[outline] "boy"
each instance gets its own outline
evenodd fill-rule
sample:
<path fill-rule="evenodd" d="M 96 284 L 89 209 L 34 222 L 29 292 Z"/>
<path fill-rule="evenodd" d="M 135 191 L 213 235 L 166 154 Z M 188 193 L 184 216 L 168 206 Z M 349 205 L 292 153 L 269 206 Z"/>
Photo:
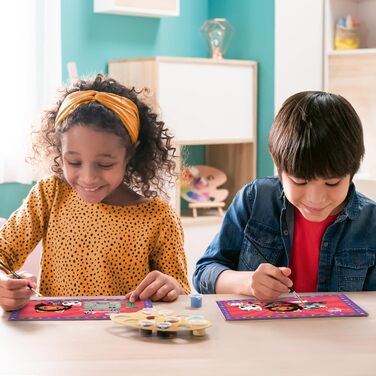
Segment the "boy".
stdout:
<path fill-rule="evenodd" d="M 281 293 L 288 293 L 292 285 L 297 292 L 330 291 L 351 291 L 376 290 L 376 203 L 356 191 L 352 179 L 359 167 L 364 154 L 363 135 L 361 121 L 350 103 L 341 96 L 322 92 L 309 91 L 295 94 L 285 101 L 273 124 L 269 138 L 269 150 L 277 168 L 279 177 L 254 180 L 238 192 L 227 212 L 220 231 L 196 265 L 193 281 L 195 288 L 202 293 L 230 293 L 252 295 L 261 300 L 276 299 Z"/>

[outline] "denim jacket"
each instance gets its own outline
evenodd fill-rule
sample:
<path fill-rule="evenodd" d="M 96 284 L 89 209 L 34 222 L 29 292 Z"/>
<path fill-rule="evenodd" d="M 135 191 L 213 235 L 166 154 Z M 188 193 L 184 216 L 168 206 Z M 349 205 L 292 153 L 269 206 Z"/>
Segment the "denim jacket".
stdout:
<path fill-rule="evenodd" d="M 197 263 L 193 279 L 193 283 L 197 291 L 203 293 L 215 293 L 216 280 L 222 272 L 229 269 L 240 271 L 254 271 L 262 263 L 267 262 L 277 266 L 288 266 L 291 252 L 294 224 L 294 208 L 285 197 L 282 186 L 278 178 L 258 179 L 244 186 L 236 195 L 224 218 L 221 229 Z M 356 191 L 354 184 L 351 184 L 346 201 L 346 205 L 333 224 L 326 229 L 321 242 L 317 284 L 317 291 L 328 292 L 376 290 L 376 203 Z"/>

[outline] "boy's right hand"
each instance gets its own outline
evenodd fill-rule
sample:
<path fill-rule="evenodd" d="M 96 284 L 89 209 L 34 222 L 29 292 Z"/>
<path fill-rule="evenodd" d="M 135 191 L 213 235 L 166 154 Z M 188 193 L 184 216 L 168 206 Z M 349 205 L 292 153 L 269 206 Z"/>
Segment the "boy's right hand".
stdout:
<path fill-rule="evenodd" d="M 291 269 L 286 267 L 277 267 L 271 264 L 263 263 L 252 273 L 251 279 L 249 287 L 251 294 L 259 300 L 275 300 L 280 295 L 284 293 L 289 293 L 291 288 L 293 284 L 290 278 L 287 277 L 291 274 Z"/>
<path fill-rule="evenodd" d="M 6 311 L 11 311 L 19 309 L 25 306 L 29 302 L 31 297 L 35 293 L 27 286 L 29 285 L 34 288 L 36 288 L 36 277 L 29 273 L 18 273 L 24 278 L 20 279 L 15 279 L 8 275 L 0 271 L 0 306 Z"/>

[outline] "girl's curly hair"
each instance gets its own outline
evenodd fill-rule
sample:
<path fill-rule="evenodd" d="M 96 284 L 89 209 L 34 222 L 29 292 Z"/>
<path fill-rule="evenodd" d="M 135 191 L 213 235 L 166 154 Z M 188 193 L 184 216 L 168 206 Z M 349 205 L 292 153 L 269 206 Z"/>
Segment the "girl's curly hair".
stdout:
<path fill-rule="evenodd" d="M 132 189 L 149 198 L 155 197 L 159 194 L 168 198 L 166 184 L 172 185 L 176 177 L 175 147 L 171 144 L 173 137 L 165 126 L 164 122 L 157 120 L 157 114 L 152 111 L 149 106 L 138 99 L 138 93 L 134 88 L 130 89 L 113 79 L 98 73 L 96 76 L 74 82 L 71 87 L 64 88 L 62 96 L 51 110 L 46 111 L 42 120 L 41 127 L 36 133 L 33 144 L 33 160 L 47 159 L 50 171 L 63 180 L 62 161 L 61 135 L 75 125 L 93 126 L 107 132 L 113 133 L 122 138 L 127 151 L 128 161 L 124 175 L 124 182 Z M 128 132 L 117 115 L 111 110 L 96 101 L 81 105 L 61 123 L 59 127 L 55 128 L 55 120 L 60 106 L 67 95 L 74 91 L 93 90 L 112 93 L 125 97 L 131 100 L 137 105 L 140 118 L 140 131 L 137 145 L 132 145 Z"/>

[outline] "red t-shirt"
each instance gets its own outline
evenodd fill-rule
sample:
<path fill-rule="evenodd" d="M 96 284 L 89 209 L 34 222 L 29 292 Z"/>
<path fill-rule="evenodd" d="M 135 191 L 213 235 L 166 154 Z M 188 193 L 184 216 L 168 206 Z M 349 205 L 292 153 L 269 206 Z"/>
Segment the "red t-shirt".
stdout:
<path fill-rule="evenodd" d="M 313 292 L 317 291 L 317 280 L 320 252 L 320 248 L 322 237 L 327 227 L 336 220 L 337 215 L 330 216 L 321 222 L 313 222 L 305 219 L 298 209 L 295 208 L 295 220 L 293 246 L 290 261 L 290 266 L 292 273 L 290 277 L 293 282 L 293 287 L 296 292 Z"/>

